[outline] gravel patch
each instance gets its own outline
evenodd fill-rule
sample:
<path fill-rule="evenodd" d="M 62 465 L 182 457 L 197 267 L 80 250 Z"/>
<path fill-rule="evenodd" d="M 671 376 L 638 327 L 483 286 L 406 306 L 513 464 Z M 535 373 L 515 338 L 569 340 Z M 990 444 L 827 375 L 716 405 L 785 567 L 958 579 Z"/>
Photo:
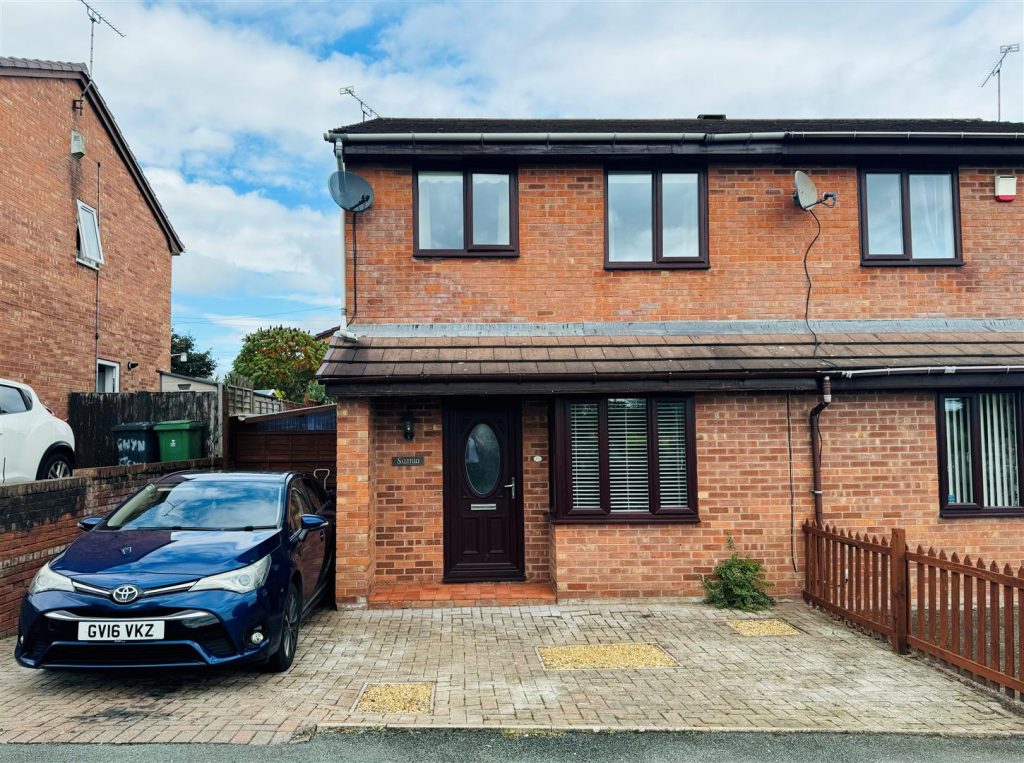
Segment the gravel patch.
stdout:
<path fill-rule="evenodd" d="M 784 636 L 799 635 L 798 631 L 783 620 L 775 619 L 754 619 L 752 620 L 736 620 L 728 621 L 728 625 L 743 636 L 751 637 Z"/>
<path fill-rule="evenodd" d="M 618 644 L 586 646 L 538 647 L 537 651 L 546 670 L 600 670 L 666 668 L 676 667 L 677 663 L 657 644 Z"/>
<path fill-rule="evenodd" d="M 417 714 L 430 712 L 433 685 L 429 683 L 376 683 L 367 685 L 361 694 L 356 704 L 355 711 L 367 713 L 384 713 Z"/>

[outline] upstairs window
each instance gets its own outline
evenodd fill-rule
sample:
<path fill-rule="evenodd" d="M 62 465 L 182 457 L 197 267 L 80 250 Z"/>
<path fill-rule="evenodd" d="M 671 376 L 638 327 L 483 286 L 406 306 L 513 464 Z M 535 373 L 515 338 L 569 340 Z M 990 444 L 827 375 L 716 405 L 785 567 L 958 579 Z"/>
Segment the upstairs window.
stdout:
<path fill-rule="evenodd" d="M 696 521 L 696 483 L 693 426 L 693 402 L 690 398 L 618 397 L 559 401 L 556 422 L 556 517 L 567 520 L 624 522 L 637 521 Z"/>
<path fill-rule="evenodd" d="M 949 171 L 872 171 L 861 173 L 861 232 L 862 260 L 865 264 L 926 265 L 959 264 L 961 260 L 959 237 L 959 204 L 956 173 Z"/>
<path fill-rule="evenodd" d="M 939 435 L 940 484 L 943 516 L 971 516 L 1001 514 L 1024 514 L 1021 504 L 1022 445 L 1021 408 L 1018 392 L 998 392 L 945 394 L 939 396 L 938 427 Z"/>
<path fill-rule="evenodd" d="M 515 256 L 517 244 L 516 184 L 514 175 L 507 171 L 422 170 L 416 173 L 414 190 L 415 226 L 415 256 Z"/>
<path fill-rule="evenodd" d="M 609 171 L 606 178 L 606 267 L 610 269 L 651 268 L 707 268 L 706 188 L 704 174 L 696 172 Z"/>
<path fill-rule="evenodd" d="M 77 201 L 78 235 L 77 258 L 80 263 L 96 268 L 104 262 L 99 232 L 98 217 L 96 210 L 83 202 Z"/>

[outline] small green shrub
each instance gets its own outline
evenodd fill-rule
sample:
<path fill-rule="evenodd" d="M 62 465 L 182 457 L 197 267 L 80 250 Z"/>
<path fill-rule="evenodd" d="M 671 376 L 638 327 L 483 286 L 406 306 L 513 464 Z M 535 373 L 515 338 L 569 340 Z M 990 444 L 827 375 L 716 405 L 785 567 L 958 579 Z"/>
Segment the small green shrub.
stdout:
<path fill-rule="evenodd" d="M 764 568 L 762 563 L 749 557 L 740 557 L 736 550 L 732 536 L 727 536 L 728 547 L 734 551 L 731 556 L 717 565 L 713 573 L 713 578 L 705 578 L 703 582 L 706 595 L 705 602 L 719 608 L 737 609 L 744 611 L 756 611 L 768 608 L 774 604 L 774 600 L 766 591 L 773 585 L 764 578 Z"/>

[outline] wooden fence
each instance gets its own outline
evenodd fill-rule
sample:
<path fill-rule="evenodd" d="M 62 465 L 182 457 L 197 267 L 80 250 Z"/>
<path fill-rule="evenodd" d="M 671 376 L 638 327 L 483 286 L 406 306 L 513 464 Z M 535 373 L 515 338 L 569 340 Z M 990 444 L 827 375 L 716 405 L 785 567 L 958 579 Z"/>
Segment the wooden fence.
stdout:
<path fill-rule="evenodd" d="M 979 681 L 992 683 L 1024 699 L 1024 564 L 1015 574 L 1009 565 L 988 564 L 933 549 L 908 551 L 904 529 L 893 529 L 889 538 L 869 537 L 808 523 L 804 525 L 805 553 L 805 600 L 863 629 L 886 637 L 900 654 L 910 647 L 933 657 Z"/>
<path fill-rule="evenodd" d="M 223 429 L 218 396 L 216 392 L 133 392 L 129 393 L 69 393 L 68 421 L 76 437 L 76 467 L 83 468 L 112 466 L 118 464 L 116 437 L 112 427 L 122 423 L 151 421 L 196 420 L 205 423 L 203 456 L 218 456 L 221 452 L 221 441 Z"/>

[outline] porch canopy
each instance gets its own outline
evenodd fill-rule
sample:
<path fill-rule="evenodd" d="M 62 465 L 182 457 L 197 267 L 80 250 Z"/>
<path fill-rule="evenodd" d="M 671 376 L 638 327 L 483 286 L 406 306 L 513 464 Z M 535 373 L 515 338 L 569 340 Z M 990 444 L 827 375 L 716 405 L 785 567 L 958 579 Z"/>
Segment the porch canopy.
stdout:
<path fill-rule="evenodd" d="M 649 322 L 589 324 L 403 324 L 354 326 L 356 342 L 335 335 L 317 376 L 334 396 L 417 395 L 540 394 L 695 391 L 814 391 L 823 375 L 831 378 L 834 389 L 903 389 L 1020 386 L 1024 372 L 1024 320 L 954 320 L 850 321 L 788 321 Z"/>

